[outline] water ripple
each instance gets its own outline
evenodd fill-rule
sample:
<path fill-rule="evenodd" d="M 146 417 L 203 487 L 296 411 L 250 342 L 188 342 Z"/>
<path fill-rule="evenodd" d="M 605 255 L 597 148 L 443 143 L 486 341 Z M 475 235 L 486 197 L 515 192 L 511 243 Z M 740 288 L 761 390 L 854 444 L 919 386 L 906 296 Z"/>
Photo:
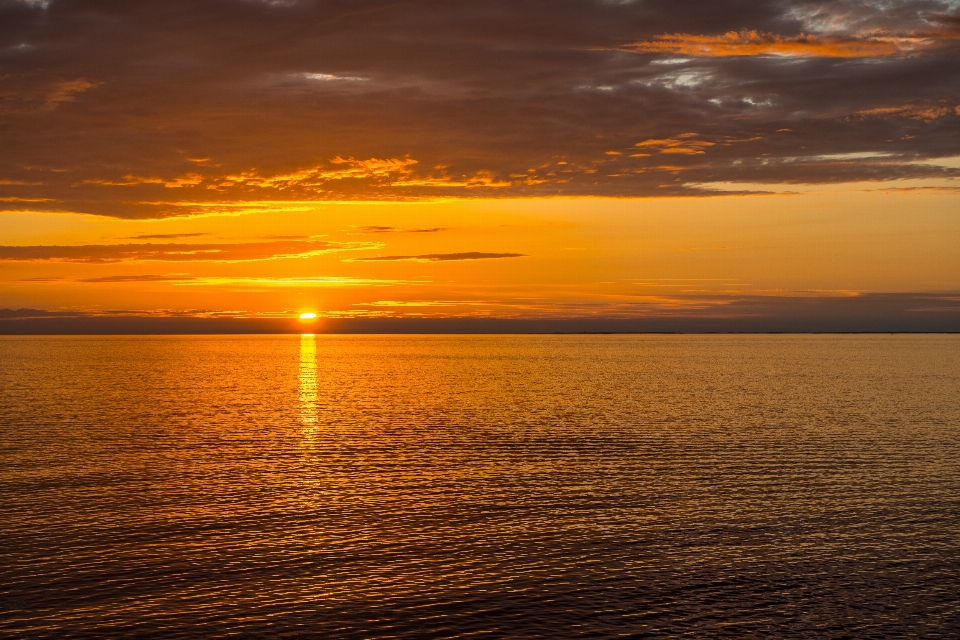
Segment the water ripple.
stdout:
<path fill-rule="evenodd" d="M 483 336 L 423 337 L 0 337 L 0 635 L 35 638 L 253 636 L 371 638 L 776 636 L 780 637 L 958 637 L 960 621 L 960 336 Z"/>

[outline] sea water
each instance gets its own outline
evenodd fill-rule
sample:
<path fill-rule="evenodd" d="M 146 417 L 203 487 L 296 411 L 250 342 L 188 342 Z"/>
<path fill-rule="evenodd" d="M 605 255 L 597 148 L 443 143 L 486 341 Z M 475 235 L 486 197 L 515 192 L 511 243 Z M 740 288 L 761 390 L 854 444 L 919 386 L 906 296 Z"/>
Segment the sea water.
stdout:
<path fill-rule="evenodd" d="M 0 337 L 0 635 L 15 637 L 474 637 L 763 636 L 871 637 L 960 636 L 960 335 L 864 336 L 303 336 Z"/>

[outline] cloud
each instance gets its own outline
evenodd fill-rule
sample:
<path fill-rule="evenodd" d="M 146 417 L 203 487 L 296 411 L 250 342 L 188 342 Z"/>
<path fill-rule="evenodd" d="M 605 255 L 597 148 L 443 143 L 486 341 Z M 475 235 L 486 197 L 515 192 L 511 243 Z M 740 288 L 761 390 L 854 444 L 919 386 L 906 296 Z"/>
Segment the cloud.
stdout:
<path fill-rule="evenodd" d="M 33 309 L 24 308 L 16 309 L 6 309 L 0 309 L 0 319 L 27 319 L 57 317 L 75 317 L 87 314 L 74 311 L 57 311 Z"/>
<path fill-rule="evenodd" d="M 319 276 L 315 277 L 199 277 L 190 279 L 186 284 L 201 286 L 223 286 L 238 285 L 246 288 L 303 287 L 349 287 L 360 286 L 365 287 L 395 285 L 416 285 L 427 284 L 426 280 L 379 279 L 331 276 Z"/>
<path fill-rule="evenodd" d="M 129 239 L 138 239 L 142 240 L 149 239 L 175 239 L 206 236 L 212 234 L 199 232 L 194 232 L 192 233 L 179 233 L 157 234 L 143 234 L 129 237 Z"/>
<path fill-rule="evenodd" d="M 185 175 L 168 179 L 156 177 L 147 177 L 132 175 L 130 174 L 123 176 L 122 180 L 89 179 L 82 181 L 86 184 L 105 186 L 118 186 L 125 187 L 141 185 L 156 184 L 162 185 L 167 188 L 180 188 L 190 186 L 196 186 L 203 182 L 204 177 L 197 173 L 190 173 Z"/>
<path fill-rule="evenodd" d="M 655 149 L 664 154 L 676 154 L 693 155 L 705 153 L 704 149 L 714 146 L 716 143 L 697 139 L 697 133 L 688 133 L 679 135 L 675 138 L 657 139 L 650 139 L 639 142 L 634 146 L 642 149 L 647 148 Z"/>
<path fill-rule="evenodd" d="M 379 245 L 368 243 L 340 243 L 312 240 L 298 240 L 224 244 L 114 244 L 71 246 L 0 246 L 0 261 L 80 262 L 86 263 L 138 262 L 151 261 L 182 262 L 241 262 L 284 258 L 305 257 L 332 252 L 374 248 Z"/>
<path fill-rule="evenodd" d="M 46 9 L 49 7 L 51 0 L 14 0 L 15 4 L 17 2 L 32 8 L 37 8 Z"/>
<path fill-rule="evenodd" d="M 449 230 L 445 227 L 415 228 L 403 229 L 391 226 L 366 225 L 357 228 L 359 232 L 372 234 L 383 233 L 434 233 Z"/>
<path fill-rule="evenodd" d="M 633 43 L 624 49 L 644 53 L 666 53 L 689 56 L 702 57 L 778 56 L 805 57 L 868 58 L 906 55 L 929 45 L 926 41 L 910 38 L 820 38 L 814 35 L 804 34 L 790 37 L 744 29 L 739 31 L 730 31 L 722 35 L 714 36 L 686 34 L 664 34 L 652 40 Z"/>
<path fill-rule="evenodd" d="M 248 186 L 271 189 L 287 189 L 293 187 L 319 187 L 329 181 L 349 179 L 364 179 L 394 183 L 412 173 L 412 167 L 418 161 L 410 158 L 396 158 L 359 160 L 337 156 L 329 161 L 333 167 L 321 165 L 310 168 L 298 170 L 293 173 L 262 177 L 255 169 L 238 175 L 229 175 L 219 178 L 219 187 Z"/>
<path fill-rule="evenodd" d="M 200 3 L 178 0 L 142 0 L 134 4 L 57 3 L 38 21 L 37 3 L 0 3 L 0 115 L 5 125 L 0 161 L 0 209 L 93 213 L 131 220 L 310 206 L 322 201 L 579 196 L 638 197 L 708 193 L 691 185 L 748 180 L 827 183 L 943 176 L 941 169 L 915 162 L 952 154 L 955 119 L 948 109 L 960 105 L 960 7 L 953 0 L 718 2 L 586 2 L 579 0 L 471 1 L 429 6 L 414 0 L 370 0 L 360 9 L 346 0 L 267 7 L 263 2 Z M 888 162 L 857 162 L 840 171 L 817 161 L 788 167 L 776 158 L 852 153 L 878 144 L 893 155 Z M 169 21 L 170 15 L 190 15 L 192 19 Z"/>
<path fill-rule="evenodd" d="M 422 300 L 399 301 L 389 300 L 380 300 L 374 302 L 358 303 L 354 306 L 389 307 L 447 307 L 465 305 L 469 306 L 483 304 L 473 301 L 454 301 Z"/>
<path fill-rule="evenodd" d="M 77 279 L 55 278 L 31 278 L 18 281 L 34 284 L 80 283 L 93 284 L 162 283 L 195 286 L 239 286 L 259 288 L 284 287 L 312 287 L 379 286 L 405 284 L 423 284 L 427 281 L 414 281 L 390 279 L 377 279 L 330 276 L 302 277 L 254 277 L 232 276 L 191 276 L 187 274 L 130 274 Z"/>
<path fill-rule="evenodd" d="M 289 173 L 263 177 L 255 168 L 242 173 L 210 178 L 210 189 L 222 190 L 237 187 L 254 187 L 262 189 L 307 191 L 320 194 L 337 187 L 331 184 L 339 181 L 354 180 L 363 181 L 371 187 L 392 187 L 397 188 L 412 187 L 445 188 L 509 187 L 511 182 L 499 180 L 490 172 L 480 171 L 471 176 L 451 177 L 442 173 L 421 175 L 415 173 L 414 168 L 418 161 L 409 157 L 359 160 L 337 156 L 325 164 Z M 190 174 L 191 181 L 181 178 L 182 183 L 193 186 L 204 181 L 198 174 Z M 167 186 L 184 186 L 157 179 L 141 179 L 141 183 L 161 183 Z M 128 175 L 127 182 L 106 184 L 122 186 L 135 184 Z"/>
<path fill-rule="evenodd" d="M 468 252 L 462 252 L 458 253 L 434 254 L 408 255 L 399 255 L 368 257 L 364 258 L 354 258 L 350 261 L 410 261 L 433 262 L 491 259 L 523 257 L 527 257 L 526 254 L 512 253 Z"/>
<path fill-rule="evenodd" d="M 928 122 L 950 115 L 960 116 L 960 105 L 955 106 L 941 103 L 928 103 L 924 104 L 907 104 L 899 106 L 885 107 L 877 107 L 858 111 L 855 115 L 862 118 L 896 116 L 903 118 Z"/>
<path fill-rule="evenodd" d="M 332 74 L 322 73 L 314 73 L 304 72 L 295 75 L 297 77 L 316 82 L 365 82 L 369 80 L 369 78 L 354 76 L 340 76 Z"/>
<path fill-rule="evenodd" d="M 186 280 L 183 276 L 175 276 L 153 275 L 148 274 L 144 275 L 119 275 L 80 279 L 78 282 L 89 283 L 138 283 L 161 282 L 178 282 Z"/>
<path fill-rule="evenodd" d="M 46 95 L 46 105 L 49 110 L 55 109 L 59 104 L 74 101 L 76 95 L 97 87 L 103 84 L 98 82 L 91 82 L 85 79 L 81 78 L 79 79 L 57 83 L 51 91 Z"/>

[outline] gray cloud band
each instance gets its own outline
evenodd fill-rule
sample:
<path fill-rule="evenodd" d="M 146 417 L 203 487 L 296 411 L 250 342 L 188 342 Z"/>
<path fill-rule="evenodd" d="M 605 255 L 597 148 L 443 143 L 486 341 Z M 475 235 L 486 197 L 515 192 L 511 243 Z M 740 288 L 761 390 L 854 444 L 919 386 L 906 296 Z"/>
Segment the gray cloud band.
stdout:
<path fill-rule="evenodd" d="M 319 241 L 290 241 L 219 244 L 191 244 L 181 243 L 159 244 L 115 244 L 64 246 L 0 246 L 0 261 L 76 262 L 91 263 L 159 261 L 168 262 L 239 262 L 315 255 L 325 253 L 351 250 L 376 248 L 381 245 L 370 243 L 342 243 Z"/>
<path fill-rule="evenodd" d="M 366 261 L 404 261 L 437 262 L 494 259 L 526 257 L 526 254 L 512 253 L 474 252 L 460 252 L 458 253 L 428 254 L 414 255 L 393 255 L 356 258 L 351 260 L 357 262 Z"/>
<path fill-rule="evenodd" d="M 957 155 L 960 115 L 960 7 L 951 0 L 905 0 L 899 3 L 788 0 L 761 3 L 572 1 L 442 3 L 337 1 L 292 3 L 148 1 L 125 5 L 98 1 L 30 3 L 0 1 L 0 209 L 86 212 L 126 218 L 153 218 L 213 212 L 240 202 L 562 195 L 648 196 L 710 193 L 708 183 L 806 183 L 960 177 L 960 170 L 924 161 Z"/>

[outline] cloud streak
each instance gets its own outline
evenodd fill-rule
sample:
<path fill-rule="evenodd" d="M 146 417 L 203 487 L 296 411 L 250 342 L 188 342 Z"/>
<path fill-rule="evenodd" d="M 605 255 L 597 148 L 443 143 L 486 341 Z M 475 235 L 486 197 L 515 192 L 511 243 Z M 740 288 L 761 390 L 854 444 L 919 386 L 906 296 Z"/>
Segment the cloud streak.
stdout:
<path fill-rule="evenodd" d="M 888 107 L 876 107 L 859 111 L 855 115 L 862 118 L 879 117 L 890 117 L 894 116 L 914 120 L 921 120 L 925 122 L 931 122 L 940 118 L 953 115 L 960 116 L 960 104 L 956 105 L 931 103 L 925 104 L 910 104 Z"/>
<path fill-rule="evenodd" d="M 195 232 L 189 233 L 179 233 L 157 234 L 144 234 L 132 236 L 129 239 L 145 240 L 150 239 L 176 239 L 198 237 L 210 235 L 209 233 Z"/>
<path fill-rule="evenodd" d="M 421 285 L 429 282 L 425 280 L 409 280 L 366 278 L 335 276 L 279 277 L 233 276 L 192 276 L 188 274 L 129 274 L 76 279 L 62 278 L 32 278 L 19 281 L 30 284 L 48 284 L 59 285 L 70 283 L 105 285 L 127 284 L 136 285 L 154 283 L 187 286 L 198 286 L 225 287 L 238 286 L 249 289 L 337 287 L 373 287 L 395 285 Z"/>
<path fill-rule="evenodd" d="M 114 244 L 67 246 L 0 246 L 0 261 L 68 262 L 89 263 L 143 262 L 161 261 L 166 262 L 242 262 L 274 259 L 307 257 L 324 253 L 374 248 L 379 245 L 368 243 L 341 243 L 312 240 L 279 241 L 225 244 L 188 244 L 184 243 L 162 244 Z"/>
<path fill-rule="evenodd" d="M 407 228 L 407 229 L 390 226 L 367 225 L 358 227 L 358 231 L 369 234 L 392 233 L 435 233 L 449 230 L 445 227 L 413 228 Z"/>
<path fill-rule="evenodd" d="M 665 53 L 701 57 L 728 57 L 761 56 L 848 58 L 875 58 L 908 55 L 934 45 L 935 39 L 911 37 L 825 38 L 810 34 L 801 34 L 791 37 L 743 29 L 739 31 L 730 31 L 722 35 L 664 34 L 652 40 L 633 43 L 624 50 L 646 53 Z"/>
<path fill-rule="evenodd" d="M 168 275 L 143 274 L 141 275 L 118 275 L 79 279 L 75 282 L 105 284 L 128 283 L 179 282 L 192 279 L 184 276 Z"/>
<path fill-rule="evenodd" d="M 412 255 L 393 255 L 358 258 L 354 258 L 350 261 L 359 262 L 402 261 L 435 262 L 475 260 L 528 257 L 525 254 L 511 253 L 474 252 L 461 252 L 457 253 L 443 253 Z"/>

